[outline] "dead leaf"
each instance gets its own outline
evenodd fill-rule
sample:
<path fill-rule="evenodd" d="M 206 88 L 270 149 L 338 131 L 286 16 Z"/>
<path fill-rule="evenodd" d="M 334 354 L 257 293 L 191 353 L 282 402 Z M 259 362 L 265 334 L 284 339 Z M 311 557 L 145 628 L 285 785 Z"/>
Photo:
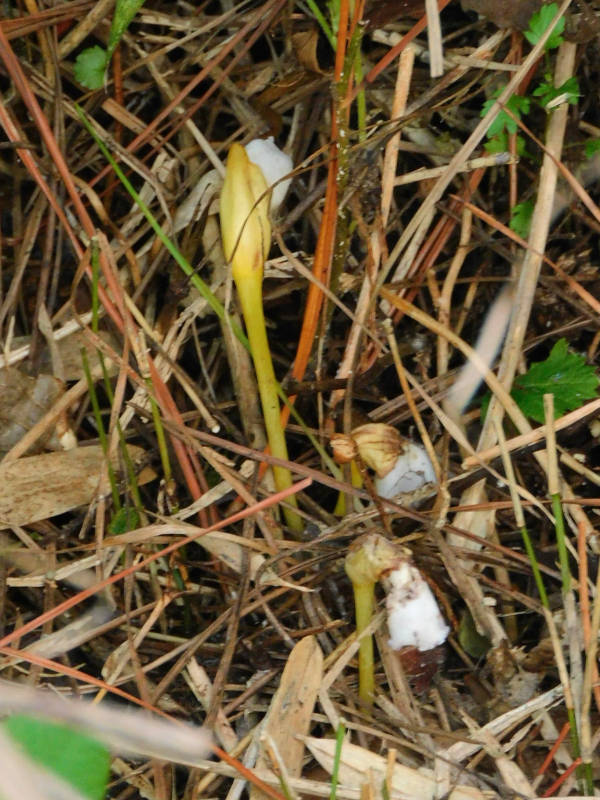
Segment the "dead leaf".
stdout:
<path fill-rule="evenodd" d="M 461 4 L 464 11 L 474 11 L 488 19 L 501 28 L 508 28 L 512 27 L 521 30 L 527 29 L 531 16 L 538 11 L 542 4 L 542 0 L 461 0 Z"/>
<path fill-rule="evenodd" d="M 81 353 L 82 348 L 86 350 L 90 369 L 93 373 L 99 361 L 96 347 L 83 330 L 77 330 L 62 338 L 56 340 L 56 345 L 61 359 L 64 372 L 64 380 L 69 381 L 76 381 L 84 376 Z M 52 370 L 52 363 L 48 346 L 44 344 L 42 348 L 39 368 L 41 372 L 50 374 Z M 109 331 L 101 331 L 97 334 L 105 343 L 118 352 L 120 347 L 117 337 Z M 12 349 L 17 350 L 22 347 L 30 345 L 31 340 L 30 336 L 16 337 L 12 340 Z M 117 374 L 118 367 L 105 355 L 104 362 L 109 375 Z"/>
<path fill-rule="evenodd" d="M 36 455 L 0 464 L 0 527 L 22 526 L 54 516 L 88 504 L 94 500 L 104 462 L 104 456 L 100 444 L 61 452 Z M 129 445 L 128 450 L 133 463 L 139 462 L 145 453 L 141 448 Z M 119 468 L 118 457 L 113 460 L 113 467 Z"/>
<path fill-rule="evenodd" d="M 300 64 L 309 71 L 323 74 L 318 62 L 317 49 L 319 34 L 315 25 L 307 30 L 299 31 L 292 34 L 292 45 L 296 56 Z"/>
<path fill-rule="evenodd" d="M 362 747 L 345 742 L 342 749 L 338 775 L 340 786 L 356 788 L 368 784 L 382 787 L 387 775 L 391 787 L 399 798 L 426 800 L 433 800 L 437 795 L 437 785 L 432 771 L 424 769 L 418 770 L 395 762 L 390 774 L 387 758 L 373 753 Z M 305 737 L 304 742 L 319 764 L 331 774 L 333 770 L 336 743 L 335 739 L 324 739 Z M 448 794 L 448 800 L 485 800 L 484 794 L 475 787 L 465 786 L 457 786 Z"/>
<path fill-rule="evenodd" d="M 305 737 L 308 732 L 311 718 L 322 678 L 322 669 L 323 655 L 315 636 L 307 636 L 300 641 L 291 652 L 281 677 L 280 685 L 270 705 L 263 727 L 262 735 L 268 743 L 273 743 L 287 773 L 291 778 L 300 776 L 304 751 L 304 744 L 300 737 Z M 263 752 L 259 757 L 256 768 L 259 774 L 270 766 Z M 251 800 L 266 800 L 266 795 L 252 787 L 250 792 Z"/>
<path fill-rule="evenodd" d="M 15 368 L 6 368 L 0 371 L 0 452 L 7 452 L 43 417 L 65 390 L 63 382 L 49 374 L 41 374 L 34 378 Z M 55 429 L 50 429 L 44 438 L 38 441 L 39 450 L 45 447 L 59 449 L 60 445 Z"/>
<path fill-rule="evenodd" d="M 372 2 L 368 3 L 363 18 L 368 29 L 385 26 L 391 22 L 398 22 L 407 19 L 418 19 L 425 14 L 425 5 L 424 0 L 372 0 Z"/>

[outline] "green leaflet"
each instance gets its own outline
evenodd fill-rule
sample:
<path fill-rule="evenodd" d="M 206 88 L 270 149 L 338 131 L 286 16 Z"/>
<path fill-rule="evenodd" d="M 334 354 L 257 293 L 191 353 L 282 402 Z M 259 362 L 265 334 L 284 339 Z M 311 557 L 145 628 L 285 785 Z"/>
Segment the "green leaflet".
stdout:
<path fill-rule="evenodd" d="M 533 363 L 525 374 L 516 377 L 511 394 L 525 415 L 538 422 L 544 423 L 543 395 L 551 392 L 554 396 L 555 419 L 562 416 L 565 412 L 579 408 L 585 401 L 596 397 L 599 380 L 593 367 L 587 364 L 583 356 L 569 351 L 566 339 L 562 338 L 556 343 L 545 361 Z"/>
<path fill-rule="evenodd" d="M 145 0 L 117 0 L 110 31 L 107 51 L 98 45 L 87 48 L 80 53 L 75 61 L 74 72 L 76 80 L 87 88 L 92 89 L 102 88 L 104 81 L 105 73 L 113 53 L 119 42 L 138 10 L 143 4 Z"/>
<path fill-rule="evenodd" d="M 65 725 L 23 715 L 18 715 L 9 718 L 2 723 L 3 728 L 26 753 L 41 766 L 53 772 L 90 800 L 103 800 L 109 776 L 110 758 L 109 752 L 103 745 L 87 736 Z"/>

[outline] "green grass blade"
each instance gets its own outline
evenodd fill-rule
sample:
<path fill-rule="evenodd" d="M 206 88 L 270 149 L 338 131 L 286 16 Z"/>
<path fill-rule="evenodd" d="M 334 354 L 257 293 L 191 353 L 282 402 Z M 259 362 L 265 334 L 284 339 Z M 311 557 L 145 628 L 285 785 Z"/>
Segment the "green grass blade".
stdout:
<path fill-rule="evenodd" d="M 342 722 L 340 722 L 336 731 L 336 745 L 331 779 L 330 800 L 336 800 L 337 792 L 337 788 L 339 781 L 339 774 L 341 759 L 342 748 L 346 730 Z"/>

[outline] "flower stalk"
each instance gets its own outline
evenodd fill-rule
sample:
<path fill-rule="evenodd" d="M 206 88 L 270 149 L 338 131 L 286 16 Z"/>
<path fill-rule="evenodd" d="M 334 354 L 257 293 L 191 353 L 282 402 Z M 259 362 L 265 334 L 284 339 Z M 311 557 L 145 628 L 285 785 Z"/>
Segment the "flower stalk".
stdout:
<path fill-rule="evenodd" d="M 262 287 L 265 260 L 269 250 L 271 238 L 268 186 L 260 167 L 250 161 L 245 149 L 237 142 L 230 147 L 220 205 L 221 228 L 224 254 L 231 266 L 245 323 L 256 374 L 265 427 L 271 453 L 278 458 L 288 460 L 286 441 L 281 423 L 277 384 L 269 347 L 263 310 Z M 273 466 L 274 481 L 278 492 L 292 485 L 291 472 L 282 466 Z M 283 510 L 287 525 L 296 532 L 302 528 L 301 517 L 290 508 Z M 287 502 L 293 505 L 297 503 L 292 495 Z"/>
<path fill-rule="evenodd" d="M 361 635 L 372 619 L 375 599 L 375 585 L 376 579 L 369 567 L 368 559 L 363 548 L 361 546 L 358 550 L 350 551 L 345 562 L 345 570 L 352 583 L 354 596 L 356 627 L 357 638 Z M 361 701 L 368 705 L 372 705 L 375 691 L 373 639 L 371 635 L 365 635 L 360 639 L 358 659 L 359 671 L 359 696 Z"/>
<path fill-rule="evenodd" d="M 375 585 L 383 569 L 390 568 L 397 561 L 398 552 L 393 545 L 381 536 L 372 535 L 357 541 L 347 554 L 345 561 L 345 570 L 352 583 L 355 604 L 356 631 L 359 638 L 372 620 L 375 600 Z M 373 640 L 372 635 L 365 635 L 360 639 L 358 660 L 359 672 L 359 697 L 364 704 L 372 706 L 375 689 Z"/>
<path fill-rule="evenodd" d="M 366 635 L 360 640 L 358 661 L 359 671 L 359 696 L 362 702 L 369 705 L 373 703 L 375 687 L 374 668 L 374 652 L 372 635 Z M 372 619 L 375 599 L 375 581 L 370 581 L 363 583 L 353 583 L 353 588 L 355 604 L 356 628 L 357 637 L 361 635 Z"/>

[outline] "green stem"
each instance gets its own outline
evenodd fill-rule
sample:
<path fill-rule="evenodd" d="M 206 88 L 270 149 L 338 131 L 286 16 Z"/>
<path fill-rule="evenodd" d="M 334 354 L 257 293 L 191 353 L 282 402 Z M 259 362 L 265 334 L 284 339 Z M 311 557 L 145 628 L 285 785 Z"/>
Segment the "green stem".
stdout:
<path fill-rule="evenodd" d="M 255 369 L 267 436 L 272 455 L 288 461 L 287 447 L 281 422 L 278 395 L 278 386 L 274 372 L 265 325 L 262 300 L 262 282 L 260 278 L 255 280 L 247 278 L 236 282 L 237 289 L 243 314 Z M 278 492 L 292 486 L 292 475 L 286 467 L 272 466 L 275 483 Z M 284 507 L 284 513 L 287 525 L 294 531 L 302 530 L 302 519 L 292 510 Z M 296 505 L 295 497 L 291 496 L 287 501 L 292 505 Z"/>
<path fill-rule="evenodd" d="M 336 732 L 336 746 L 335 750 L 333 768 L 331 776 L 329 800 L 336 800 L 337 794 L 337 789 L 339 781 L 339 776 L 341 757 L 345 734 L 345 726 L 341 721 L 338 725 Z"/>
<path fill-rule="evenodd" d="M 548 599 L 539 564 L 527 528 L 524 524 L 521 528 L 522 539 L 528 556 L 542 605 L 548 609 L 550 608 Z"/>
<path fill-rule="evenodd" d="M 108 438 L 105 430 L 98 398 L 94 382 L 92 378 L 86 350 L 82 347 L 81 355 L 84 374 L 86 378 L 91 403 L 96 423 L 98 436 L 104 455 L 108 457 Z M 119 493 L 115 473 L 109 458 L 107 458 L 107 468 L 113 499 L 113 504 L 118 511 L 121 507 Z"/>
<path fill-rule="evenodd" d="M 373 642 L 372 635 L 367 635 L 361 639 L 359 647 L 359 696 L 363 703 L 372 706 L 375 689 Z M 375 584 L 373 581 L 362 583 L 353 583 L 357 634 L 359 637 L 372 620 L 374 605 Z"/>
<path fill-rule="evenodd" d="M 335 51 L 337 43 L 337 38 L 327 20 L 321 11 L 315 0 L 307 0 L 307 4 L 321 27 L 334 51 Z"/>

